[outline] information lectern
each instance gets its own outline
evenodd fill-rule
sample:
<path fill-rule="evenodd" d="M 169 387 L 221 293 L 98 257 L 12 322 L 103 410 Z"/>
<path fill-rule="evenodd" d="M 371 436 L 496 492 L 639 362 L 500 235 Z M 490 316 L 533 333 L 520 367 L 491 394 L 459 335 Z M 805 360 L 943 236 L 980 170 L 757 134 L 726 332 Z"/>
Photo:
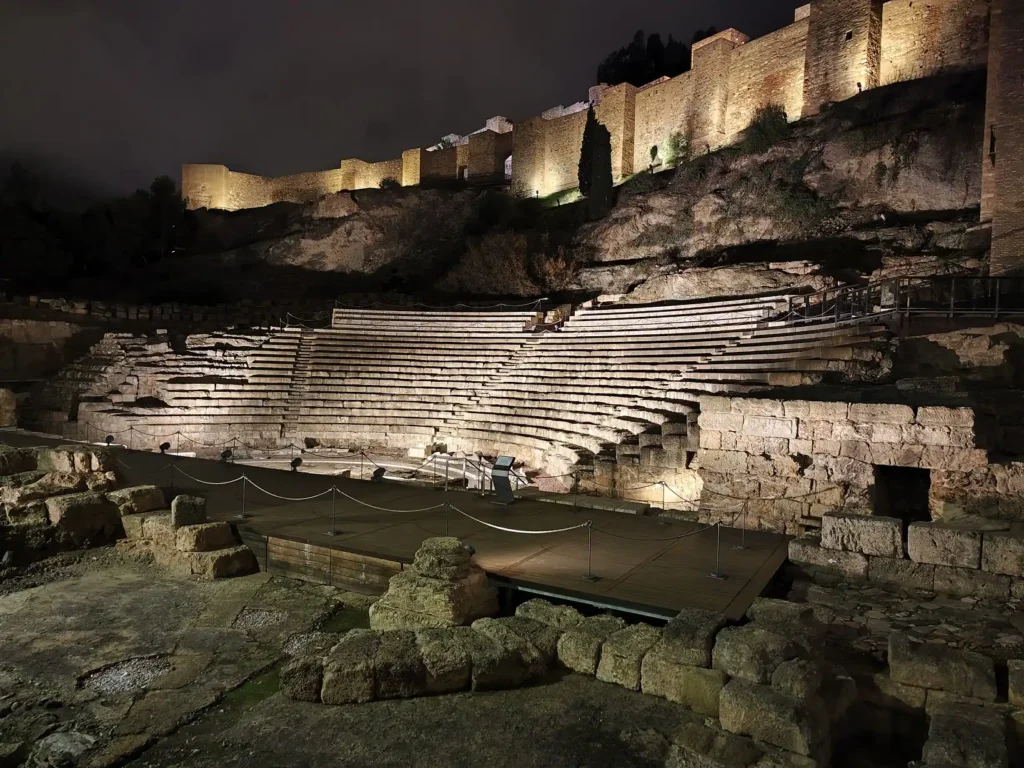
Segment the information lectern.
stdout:
<path fill-rule="evenodd" d="M 498 456 L 493 464 L 491 476 L 492 484 L 496 497 L 494 503 L 505 505 L 512 504 L 515 500 L 511 483 L 511 479 L 515 457 Z"/>

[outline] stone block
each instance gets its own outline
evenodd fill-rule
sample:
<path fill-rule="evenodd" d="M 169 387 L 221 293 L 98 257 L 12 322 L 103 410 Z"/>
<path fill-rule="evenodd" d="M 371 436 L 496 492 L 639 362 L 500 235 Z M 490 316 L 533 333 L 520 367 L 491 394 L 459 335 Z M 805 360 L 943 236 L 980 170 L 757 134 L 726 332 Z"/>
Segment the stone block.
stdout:
<path fill-rule="evenodd" d="M 321 698 L 324 704 L 335 705 L 367 702 L 373 700 L 375 693 L 375 687 L 373 663 L 378 643 L 378 633 L 372 630 L 358 629 L 350 631 L 333 647 L 324 660 Z"/>
<path fill-rule="evenodd" d="M 889 635 L 888 658 L 891 679 L 895 682 L 943 691 L 993 702 L 996 698 L 995 668 L 992 659 L 975 652 L 950 648 L 944 645 L 916 643 L 902 633 L 894 632 Z"/>
<path fill-rule="evenodd" d="M 791 539 L 788 545 L 788 552 L 789 560 L 796 564 L 828 569 L 851 578 L 867 578 L 868 566 L 868 558 L 862 554 L 835 550 L 828 550 L 821 548 L 819 539 L 810 537 Z"/>
<path fill-rule="evenodd" d="M 824 627 L 832 622 L 834 618 L 834 611 L 827 606 L 811 603 L 805 603 L 773 598 L 755 597 L 746 613 L 747 618 L 767 628 L 783 625 L 804 625 L 815 624 Z"/>
<path fill-rule="evenodd" d="M 709 395 L 700 397 L 700 411 L 701 415 L 708 413 L 729 413 L 732 409 L 732 398 L 719 396 L 711 396 Z"/>
<path fill-rule="evenodd" d="M 738 627 L 726 627 L 718 633 L 713 651 L 712 666 L 732 677 L 768 685 L 776 668 L 783 662 L 797 657 L 801 650 L 791 638 L 760 627 L 756 623 Z"/>
<path fill-rule="evenodd" d="M 839 457 L 842 447 L 842 441 L 827 439 L 820 440 L 816 439 L 812 441 L 812 449 L 811 453 L 826 457 Z"/>
<path fill-rule="evenodd" d="M 908 525 L 907 548 L 910 559 L 916 562 L 976 569 L 980 567 L 981 551 L 981 532 L 952 527 L 939 523 L 915 522 Z"/>
<path fill-rule="evenodd" d="M 877 516 L 867 516 L 836 512 L 822 517 L 821 546 L 826 549 L 841 550 L 882 557 L 903 558 L 902 532 L 902 522 L 896 518 Z"/>
<path fill-rule="evenodd" d="M 38 470 L 37 457 L 35 449 L 16 448 L 8 445 L 0 445 L 0 476 L 6 476 Z"/>
<path fill-rule="evenodd" d="M 909 424 L 914 422 L 915 415 L 913 409 L 908 405 L 886 404 L 852 403 L 849 409 L 849 419 L 854 422 L 876 424 L 880 423 L 895 424 Z"/>
<path fill-rule="evenodd" d="M 948 704 L 937 708 L 930 715 L 928 738 L 923 747 L 922 762 L 930 766 L 969 766 L 973 768 L 1009 768 L 1009 758 L 1006 743 L 1006 723 L 1003 715 L 986 707 L 967 705 Z"/>
<path fill-rule="evenodd" d="M 104 495 L 96 492 L 86 492 L 48 498 L 45 502 L 50 523 L 59 527 L 68 534 L 75 543 L 80 546 L 112 540 L 123 535 L 123 529 L 117 507 L 106 499 Z"/>
<path fill-rule="evenodd" d="M 887 671 L 863 675 L 856 678 L 858 693 L 862 700 L 873 707 L 904 712 L 916 712 L 925 710 L 927 689 L 919 686 L 900 683 L 893 680 Z"/>
<path fill-rule="evenodd" d="M 986 531 L 982 535 L 981 567 L 984 571 L 1016 577 L 1024 577 L 1024 537 L 1017 531 Z"/>
<path fill-rule="evenodd" d="M 809 455 L 813 453 L 813 441 L 808 439 L 793 439 L 789 441 L 789 450 L 791 454 L 799 456 L 802 455 Z"/>
<path fill-rule="evenodd" d="M 712 450 L 706 450 L 701 452 L 700 460 L 702 469 L 713 472 L 719 472 L 725 474 L 746 473 L 748 454 L 740 451 Z"/>
<path fill-rule="evenodd" d="M 660 645 L 656 645 L 644 656 L 641 666 L 641 689 L 644 694 L 658 696 L 690 708 L 696 712 L 711 717 L 718 717 L 720 693 L 728 678 L 723 671 L 681 664 Z"/>
<path fill-rule="evenodd" d="M 1018 708 L 1024 709 L 1024 660 L 1020 659 L 1011 659 L 1007 661 L 1008 671 L 1008 700 L 1011 705 Z"/>
<path fill-rule="evenodd" d="M 122 524 L 126 537 L 130 541 L 137 541 L 144 538 L 143 529 L 143 517 L 136 515 L 122 517 Z"/>
<path fill-rule="evenodd" d="M 725 617 L 716 612 L 693 608 L 685 608 L 665 625 L 656 649 L 661 656 L 681 665 L 709 668 L 711 664 L 714 640 L 718 632 L 726 623 Z"/>
<path fill-rule="evenodd" d="M 584 618 L 577 609 L 570 606 L 553 604 L 541 599 L 533 599 L 519 605 L 516 609 L 515 615 L 531 619 L 561 630 L 568 630 L 580 624 Z"/>
<path fill-rule="evenodd" d="M 323 659 L 317 656 L 307 655 L 299 655 L 291 659 L 282 667 L 280 675 L 281 689 L 285 696 L 293 700 L 317 703 L 321 702 L 321 692 L 323 680 Z"/>
<path fill-rule="evenodd" d="M 179 552 L 178 554 L 188 562 L 190 570 L 193 575 L 206 580 L 210 580 L 250 574 L 258 572 L 258 564 L 251 550 L 244 545 L 210 552 Z"/>
<path fill-rule="evenodd" d="M 62 446 L 53 448 L 36 448 L 37 469 L 51 472 L 77 473 L 75 455 L 78 447 L 72 446 Z"/>
<path fill-rule="evenodd" d="M 779 692 L 798 699 L 807 699 L 820 695 L 829 671 L 825 666 L 817 662 L 801 659 L 791 659 L 780 664 L 773 673 L 771 679 L 771 686 Z"/>
<path fill-rule="evenodd" d="M 722 447 L 722 433 L 714 431 L 701 430 L 699 440 L 699 447 L 703 450 L 720 450 Z"/>
<path fill-rule="evenodd" d="M 471 658 L 471 686 L 473 691 L 506 689 L 520 686 L 528 677 L 528 671 L 522 655 L 515 646 L 500 643 L 488 636 L 469 627 L 455 627 L 447 630 L 454 633 Z"/>
<path fill-rule="evenodd" d="M 170 513 L 159 512 L 143 513 L 141 517 L 143 538 L 148 539 L 160 548 L 171 550 L 176 550 L 176 536 L 174 528 L 171 526 Z"/>
<path fill-rule="evenodd" d="M 171 523 L 174 528 L 190 525 L 195 525 L 207 522 L 206 507 L 206 502 L 204 498 L 186 495 L 179 495 L 174 498 L 171 505 Z"/>
<path fill-rule="evenodd" d="M 784 417 L 784 406 L 781 401 L 772 399 L 754 398 L 745 398 L 737 397 L 732 400 L 732 412 L 752 416 Z"/>
<path fill-rule="evenodd" d="M 867 579 L 871 581 L 889 586 L 930 591 L 934 589 L 935 566 L 902 559 L 895 559 L 887 557 L 869 557 Z"/>
<path fill-rule="evenodd" d="M 747 435 L 771 438 L 797 438 L 797 419 L 764 417 L 760 416 L 744 416 L 743 433 Z"/>
<path fill-rule="evenodd" d="M 849 404 L 840 402 L 826 402 L 808 401 L 808 419 L 833 422 L 844 421 L 849 418 Z"/>
<path fill-rule="evenodd" d="M 373 655 L 373 674 L 376 699 L 408 698 L 426 693 L 426 673 L 424 663 L 413 630 L 395 630 L 378 633 L 377 642 Z"/>
<path fill-rule="evenodd" d="M 425 691 L 431 693 L 448 693 L 468 689 L 471 682 L 472 657 L 459 638 L 460 632 L 449 628 L 415 629 L 416 640 L 425 669 Z"/>
<path fill-rule="evenodd" d="M 607 637 L 625 627 L 625 622 L 617 617 L 605 615 L 587 618 L 563 634 L 558 643 L 558 658 L 561 664 L 573 671 L 583 674 L 596 675 L 601 653 L 601 648 Z"/>
<path fill-rule="evenodd" d="M 500 619 L 502 625 L 528 643 L 542 655 L 545 672 L 557 658 L 557 648 L 558 642 L 565 630 L 545 624 L 530 618 L 516 615 L 511 617 L 504 617 Z"/>
<path fill-rule="evenodd" d="M 933 586 L 934 591 L 944 594 L 960 597 L 988 597 L 1000 599 L 1006 599 L 1009 595 L 1012 578 L 1008 576 L 967 568 L 960 568 L 944 566 L 934 566 L 935 572 Z"/>
<path fill-rule="evenodd" d="M 783 412 L 781 415 L 787 418 L 808 419 L 810 412 L 810 402 L 803 400 L 793 400 L 791 401 L 783 401 Z"/>
<path fill-rule="evenodd" d="M 482 618 L 475 621 L 471 626 L 473 630 L 489 638 L 501 647 L 502 653 L 516 660 L 516 664 L 522 667 L 523 671 L 522 677 L 523 681 L 537 678 L 545 674 L 548 667 L 546 656 L 522 633 L 522 623 L 530 620 L 515 617 L 507 618 Z M 519 623 L 518 632 L 513 625 Z"/>
<path fill-rule="evenodd" d="M 148 512 L 165 508 L 166 504 L 162 490 L 156 486 L 150 485 L 142 485 L 111 491 L 106 494 L 108 499 L 116 505 L 122 515 L 127 515 Z"/>
<path fill-rule="evenodd" d="M 424 577 L 413 570 L 403 570 L 390 579 L 388 592 L 370 608 L 371 627 L 378 629 L 411 629 L 442 626 L 466 625 L 475 619 L 497 613 L 497 594 L 484 572 L 474 566 L 467 577 L 454 581 Z"/>
<path fill-rule="evenodd" d="M 935 406 L 920 406 L 917 411 L 916 423 L 926 426 L 949 427 L 961 427 L 974 428 L 975 416 L 973 409 L 965 407 L 959 407 L 955 408 Z"/>
<path fill-rule="evenodd" d="M 641 670 L 643 658 L 652 647 L 658 643 L 661 634 L 659 630 L 647 624 L 636 624 L 620 630 L 608 636 L 601 648 L 601 656 L 596 675 L 598 679 L 604 682 L 615 683 L 631 690 L 639 691 L 641 687 Z"/>
<path fill-rule="evenodd" d="M 827 740 L 829 725 L 827 714 L 821 706 L 799 700 L 781 693 L 767 686 L 753 684 L 745 680 L 732 680 L 721 691 L 719 716 L 722 728 L 729 732 L 750 736 L 759 741 L 805 756 L 816 755 Z"/>
<path fill-rule="evenodd" d="M 743 427 L 744 417 L 740 414 L 711 412 L 707 413 L 702 412 L 698 423 L 702 431 L 734 432 L 738 433 L 743 431 Z"/>
<path fill-rule="evenodd" d="M 175 540 L 176 550 L 187 552 L 207 552 L 234 547 L 237 543 L 234 533 L 230 525 L 225 522 L 214 522 L 178 527 L 175 532 Z"/>

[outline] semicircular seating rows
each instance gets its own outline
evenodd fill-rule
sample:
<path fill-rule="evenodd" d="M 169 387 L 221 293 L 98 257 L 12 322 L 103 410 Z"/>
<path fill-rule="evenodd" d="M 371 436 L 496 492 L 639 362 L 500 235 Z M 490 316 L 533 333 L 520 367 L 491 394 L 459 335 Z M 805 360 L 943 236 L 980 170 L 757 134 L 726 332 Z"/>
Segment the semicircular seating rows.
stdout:
<path fill-rule="evenodd" d="M 789 322 L 785 312 L 788 294 L 760 297 L 638 305 L 586 303 L 553 328 L 543 325 L 544 313 L 521 311 L 335 309 L 330 328 L 285 327 L 249 333 L 238 331 L 190 336 L 184 348 L 174 349 L 166 342 L 110 335 L 93 352 L 109 364 L 89 367 L 88 359 L 63 375 L 64 383 L 86 388 L 77 419 L 92 419 L 102 431 L 133 425 L 141 432 L 162 436 L 178 431 L 209 444 L 234 439 L 269 447 L 314 438 L 323 444 L 398 449 L 439 444 L 469 453 L 517 455 L 531 466 L 556 474 L 667 422 L 685 421 L 701 394 L 816 382 L 861 355 L 861 349 L 886 330 L 880 325 Z"/>

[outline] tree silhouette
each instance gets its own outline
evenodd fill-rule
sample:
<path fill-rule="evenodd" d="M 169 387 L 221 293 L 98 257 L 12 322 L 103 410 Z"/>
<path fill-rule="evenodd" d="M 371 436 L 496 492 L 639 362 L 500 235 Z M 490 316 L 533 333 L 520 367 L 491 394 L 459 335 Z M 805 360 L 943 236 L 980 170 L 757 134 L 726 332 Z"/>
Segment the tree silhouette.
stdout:
<path fill-rule="evenodd" d="M 592 218 L 599 218 L 607 214 L 611 208 L 613 188 L 611 157 L 611 135 L 607 128 L 597 121 L 593 106 L 588 111 L 583 137 L 578 172 L 580 192 L 588 198 L 588 207 Z"/>
<path fill-rule="evenodd" d="M 643 30 L 638 30 L 630 44 L 607 55 L 599 65 L 597 71 L 597 82 L 609 85 L 615 85 L 626 82 L 638 87 L 664 76 L 674 77 L 690 69 L 690 52 L 688 46 L 669 35 L 667 42 L 663 42 L 660 34 L 656 33 L 646 36 Z"/>

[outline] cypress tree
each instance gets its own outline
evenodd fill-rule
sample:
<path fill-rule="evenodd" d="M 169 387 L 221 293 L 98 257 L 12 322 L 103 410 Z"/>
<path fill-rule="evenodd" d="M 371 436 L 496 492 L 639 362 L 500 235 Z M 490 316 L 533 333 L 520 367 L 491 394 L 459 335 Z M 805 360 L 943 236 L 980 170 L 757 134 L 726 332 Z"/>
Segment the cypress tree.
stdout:
<path fill-rule="evenodd" d="M 582 141 L 578 171 L 579 190 L 583 196 L 590 197 L 594 150 L 595 132 L 599 125 L 592 105 L 588 110 Z"/>
<path fill-rule="evenodd" d="M 613 192 L 613 184 L 611 154 L 611 138 L 610 131 L 603 125 L 596 123 L 592 147 L 590 193 L 588 197 L 590 214 L 592 218 L 600 218 L 608 214 L 612 208 Z"/>

